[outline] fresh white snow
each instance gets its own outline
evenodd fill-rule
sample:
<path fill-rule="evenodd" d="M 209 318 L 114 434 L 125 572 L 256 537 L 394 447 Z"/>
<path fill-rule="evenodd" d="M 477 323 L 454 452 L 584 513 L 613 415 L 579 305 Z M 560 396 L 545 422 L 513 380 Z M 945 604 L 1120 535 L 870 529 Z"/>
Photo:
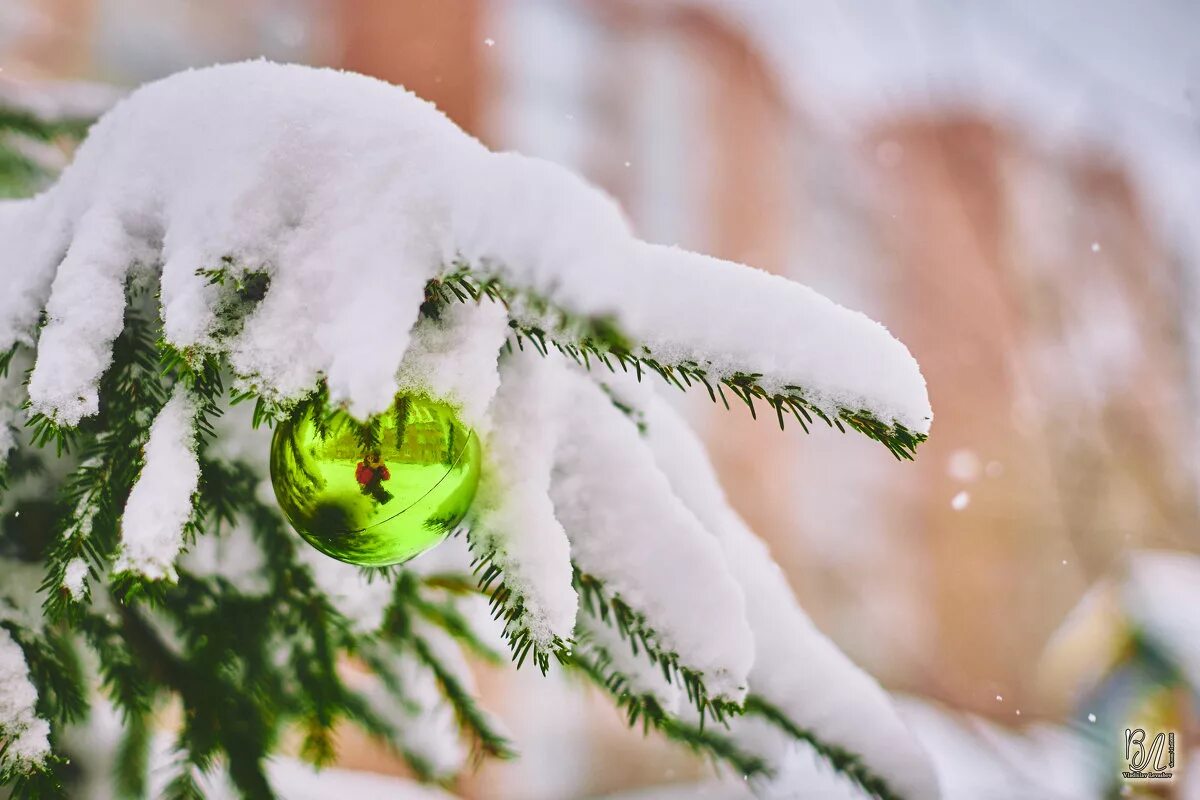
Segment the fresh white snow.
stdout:
<path fill-rule="evenodd" d="M 6 743 L 3 766 L 13 766 L 21 772 L 41 765 L 50 751 L 48 723 L 36 716 L 37 690 L 30 681 L 23 651 L 6 629 L 0 627 L 0 740 Z"/>
<path fill-rule="evenodd" d="M 272 287 L 235 342 L 226 342 L 235 368 L 262 389 L 288 398 L 309 391 L 319 376 L 327 377 L 332 397 L 362 416 L 388 407 L 426 282 L 458 257 L 582 315 L 609 315 L 662 361 L 695 360 L 719 377 L 738 371 L 759 372 L 769 390 L 798 384 L 818 406 L 859 408 L 923 432 L 931 417 L 923 380 L 909 352 L 879 325 L 798 285 L 759 270 L 636 239 L 612 199 L 557 165 L 517 155 L 490 153 L 432 107 L 400 88 L 358 75 L 257 61 L 181 73 L 137 90 L 100 120 L 54 188 L 35 200 L 0 204 L 0 233 L 15 244 L 0 255 L 0 272 L 13 288 L 0 303 L 0 347 L 29 338 L 42 305 L 49 313 L 30 390 L 33 407 L 72 425 L 96 409 L 96 382 L 109 361 L 111 341 L 120 330 L 123 282 L 131 260 L 162 261 L 162 316 L 168 338 L 175 346 L 215 345 L 210 332 L 217 289 L 195 273 L 230 256 L 241 269 L 267 269 Z"/>
<path fill-rule="evenodd" d="M 521 598 L 525 613 L 521 623 L 541 646 L 549 646 L 556 637 L 567 641 L 574 630 L 578 600 L 572 584 L 571 545 L 549 496 L 555 452 L 561 436 L 570 434 L 563 426 L 565 396 L 556 365 L 532 354 L 519 354 L 504 363 L 501 388 L 491 407 L 484 468 L 470 518 L 471 540 L 504 571 L 506 584 Z"/>
<path fill-rule="evenodd" d="M 153 422 L 144 452 L 144 466 L 128 498 L 121 526 L 121 552 L 116 563 L 116 571 L 131 571 L 156 579 L 175 578 L 174 563 L 184 545 L 184 529 L 192 514 L 192 499 L 198 488 L 200 473 L 197 457 L 194 425 L 195 407 L 185 388 L 181 383 Z"/>
<path fill-rule="evenodd" d="M 701 672 L 712 696 L 740 702 L 747 690 L 747 676 L 755 659 L 755 641 L 747 619 L 746 598 L 725 561 L 729 557 L 680 498 L 656 463 L 646 441 L 596 384 L 574 370 L 566 376 L 569 433 L 560 443 L 551 489 L 555 512 L 571 540 L 571 553 L 581 570 L 602 580 L 608 591 L 647 615 L 662 650 L 677 652 L 683 664 Z M 791 664 L 779 663 L 780 669 L 793 669 Z"/>

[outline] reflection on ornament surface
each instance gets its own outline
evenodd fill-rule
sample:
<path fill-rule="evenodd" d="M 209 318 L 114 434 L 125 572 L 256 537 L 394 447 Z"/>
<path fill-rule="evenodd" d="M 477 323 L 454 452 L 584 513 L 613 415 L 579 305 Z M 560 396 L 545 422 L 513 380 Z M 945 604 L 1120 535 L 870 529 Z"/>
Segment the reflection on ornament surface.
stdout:
<path fill-rule="evenodd" d="M 276 497 L 289 523 L 314 547 L 335 559 L 361 566 L 385 566 L 405 562 L 441 541 L 463 519 L 474 497 L 480 475 L 481 453 L 477 437 L 447 404 L 414 395 L 399 395 L 391 409 L 368 423 L 359 423 L 340 410 L 310 402 L 291 419 L 277 426 L 271 446 L 270 470 Z"/>

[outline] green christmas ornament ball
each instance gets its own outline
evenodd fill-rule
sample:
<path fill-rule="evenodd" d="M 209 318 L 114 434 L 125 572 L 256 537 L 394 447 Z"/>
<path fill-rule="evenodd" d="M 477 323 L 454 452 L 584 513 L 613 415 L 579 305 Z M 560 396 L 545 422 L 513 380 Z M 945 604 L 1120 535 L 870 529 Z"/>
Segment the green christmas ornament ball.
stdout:
<path fill-rule="evenodd" d="M 400 394 L 389 411 L 364 424 L 357 421 L 341 410 L 309 402 L 294 417 L 277 425 L 271 446 L 270 469 L 275 494 L 287 520 L 306 541 L 324 554 L 353 565 L 376 567 L 403 563 L 437 544 L 462 521 L 474 497 L 480 476 L 481 452 L 477 437 L 447 404 L 420 396 Z"/>

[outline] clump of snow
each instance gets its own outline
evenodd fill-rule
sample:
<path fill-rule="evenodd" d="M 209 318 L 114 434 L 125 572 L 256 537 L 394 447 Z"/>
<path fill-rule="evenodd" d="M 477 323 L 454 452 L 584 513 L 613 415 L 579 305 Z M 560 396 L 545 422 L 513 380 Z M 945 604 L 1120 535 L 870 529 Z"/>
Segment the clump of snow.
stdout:
<path fill-rule="evenodd" d="M 555 638 L 569 639 L 574 629 L 578 600 L 572 584 L 571 545 L 549 497 L 555 449 L 563 432 L 564 399 L 556 365 L 535 355 L 518 353 L 504 361 L 501 387 L 490 409 L 489 430 L 484 449 L 486 464 L 471 512 L 470 539 L 504 571 L 506 584 L 521 598 L 525 614 L 520 622 L 541 646 L 549 646 Z"/>
<path fill-rule="evenodd" d="M 63 586 L 76 601 L 84 600 L 86 592 L 86 582 L 89 572 L 88 563 L 82 558 L 74 558 L 66 566 L 63 579 Z"/>
<path fill-rule="evenodd" d="M 185 527 L 192 513 L 192 499 L 198 488 L 200 473 L 197 457 L 194 426 L 195 410 L 194 403 L 183 386 L 179 384 L 152 424 L 144 452 L 144 464 L 127 502 L 122 523 L 122 548 L 116 564 L 116 571 L 132 571 L 153 579 L 175 579 L 174 562 L 183 548 Z"/>
<path fill-rule="evenodd" d="M 43 304 L 49 313 L 30 390 L 33 407 L 71 425 L 95 411 L 95 384 L 109 360 L 112 340 L 121 327 L 122 283 L 131 260 L 161 263 L 163 324 L 172 345 L 223 346 L 237 371 L 262 388 L 288 398 L 306 392 L 324 375 L 332 396 L 360 416 L 386 409 L 395 392 L 395 375 L 409 346 L 425 283 L 458 258 L 582 315 L 610 315 L 634 340 L 646 344 L 660 361 L 696 360 L 718 378 L 737 371 L 758 372 L 769 391 L 799 385 L 810 400 L 827 409 L 850 406 L 924 433 L 931 417 L 923 378 L 908 351 L 879 325 L 796 284 L 761 271 L 636 239 L 611 199 L 559 166 L 513 154 L 491 154 L 428 104 L 400 88 L 350 73 L 253 62 L 185 72 L 139 89 L 99 121 L 55 187 L 35 200 L 0 205 L 0 230 L 13 245 L 0 255 L 0 273 L 14 290 L 0 308 L 0 347 L 28 338 Z M 216 289 L 195 272 L 230 257 L 239 268 L 268 270 L 272 287 L 234 342 L 212 341 Z M 536 310 L 516 308 L 513 313 L 536 319 Z"/>
<path fill-rule="evenodd" d="M 748 674 L 755 657 L 755 644 L 747 619 L 746 597 L 724 562 L 729 557 L 679 498 L 636 429 L 594 382 L 573 371 L 564 375 L 567 394 L 566 431 L 559 446 L 551 490 L 554 509 L 570 539 L 572 556 L 582 571 L 603 580 L 608 591 L 644 613 L 657 634 L 660 649 L 677 652 L 682 663 L 701 672 L 711 695 L 740 702 L 746 692 Z M 794 662 L 784 662 L 780 668 L 794 669 Z"/>
<path fill-rule="evenodd" d="M 479 432 L 484 422 L 487 409 L 500 384 L 497 362 L 501 348 L 506 344 L 509 332 L 507 316 L 502 305 L 486 301 L 476 304 L 456 304 L 446 307 L 437 320 L 422 319 L 413 329 L 411 343 L 403 358 L 397 378 L 397 390 L 441 398 L 459 407 L 463 420 Z"/>
<path fill-rule="evenodd" d="M 121 220 L 102 207 L 87 213 L 75 223 L 71 245 L 55 273 L 50 296 L 45 308 L 48 321 L 39 338 L 37 363 L 28 383 L 32 411 L 44 413 L 67 425 L 73 425 L 98 411 L 98 383 L 111 358 L 112 344 L 124 325 L 125 280 L 132 266 L 149 255 L 144 243 L 130 234 Z"/>
<path fill-rule="evenodd" d="M 951 712 L 927 701 L 914 698 L 901 698 L 899 704 L 901 715 L 931 755 L 938 771 L 943 800 L 1006 800 L 1017 797 L 1042 798 L 1046 800 L 1073 800 L 1103 796 L 1102 784 L 1109 772 L 1108 756 L 1095 751 L 1094 744 L 1078 731 L 1039 723 L 1019 729 L 1004 728 L 977 716 Z M 1030 770 L 1026 766 L 1039 760 L 1056 765 L 1051 770 Z"/>
<path fill-rule="evenodd" d="M 48 723 L 37 716 L 35 710 L 38 696 L 36 688 L 29 679 L 27 664 L 22 650 L 6 629 L 0 627 L 0 741 L 4 742 L 3 759 L 21 772 L 41 766 L 50 752 Z"/>

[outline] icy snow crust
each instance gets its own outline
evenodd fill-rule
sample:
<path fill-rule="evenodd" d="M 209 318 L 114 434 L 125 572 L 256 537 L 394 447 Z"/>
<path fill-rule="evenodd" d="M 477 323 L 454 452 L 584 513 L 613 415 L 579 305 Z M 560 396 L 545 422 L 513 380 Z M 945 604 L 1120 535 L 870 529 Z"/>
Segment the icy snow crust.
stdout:
<path fill-rule="evenodd" d="M 9 245 L 0 256 L 0 273 L 11 288 L 0 301 L 0 348 L 29 339 L 43 305 L 49 314 L 30 391 L 33 407 L 71 425 L 97 410 L 96 386 L 121 323 L 122 285 L 132 252 L 161 265 L 165 333 L 175 346 L 210 344 L 216 289 L 195 273 L 231 257 L 240 268 L 269 270 L 272 289 L 230 349 L 235 369 L 286 398 L 307 392 L 324 375 L 334 397 L 362 416 L 387 408 L 427 281 L 458 259 L 529 289 L 578 314 L 609 316 L 664 363 L 695 360 L 719 377 L 738 371 L 760 373 L 768 391 L 796 384 L 822 408 L 849 407 L 925 433 L 931 416 L 922 377 L 911 355 L 883 327 L 783 278 L 675 248 L 649 245 L 635 238 L 612 200 L 559 166 L 518 155 L 491 153 L 427 103 L 404 90 L 361 75 L 251 61 L 181 73 L 137 90 L 100 120 L 54 188 L 34 201 L 0 205 L 0 233 Z"/>

